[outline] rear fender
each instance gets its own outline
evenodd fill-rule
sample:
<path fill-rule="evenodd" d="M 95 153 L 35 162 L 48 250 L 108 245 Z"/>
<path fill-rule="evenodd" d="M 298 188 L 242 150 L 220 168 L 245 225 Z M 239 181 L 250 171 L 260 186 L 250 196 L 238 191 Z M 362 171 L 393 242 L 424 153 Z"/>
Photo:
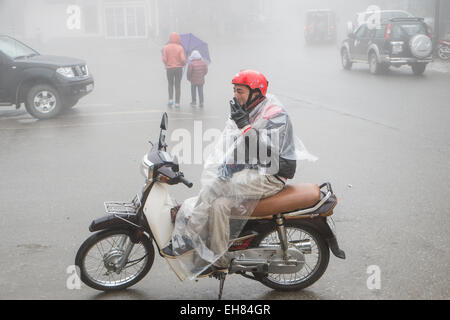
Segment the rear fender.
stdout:
<path fill-rule="evenodd" d="M 298 224 L 307 226 L 316 230 L 325 240 L 333 254 L 338 258 L 345 259 L 345 252 L 340 249 L 336 238 L 330 227 L 326 221 L 326 217 L 318 216 L 319 217 L 309 218 L 289 219 L 290 222 L 294 222 Z M 251 231 L 257 233 L 255 239 L 259 239 L 263 235 L 269 231 L 276 229 L 276 224 L 274 220 L 262 219 L 260 220 L 248 220 L 241 234 L 242 236 Z M 248 248 L 252 248 L 252 244 L 250 244 Z M 233 218 L 230 223 L 233 224 Z M 254 242 L 259 242 L 257 241 L 251 241 Z"/>
<path fill-rule="evenodd" d="M 326 217 L 319 216 L 311 219 L 297 219 L 298 223 L 306 225 L 317 230 L 327 243 L 332 253 L 338 258 L 345 259 L 345 252 L 340 249 L 336 238 L 330 227 L 326 221 Z"/>
<path fill-rule="evenodd" d="M 382 63 L 381 56 L 378 46 L 374 44 L 372 44 L 368 47 L 367 54 L 367 58 L 369 61 L 369 55 L 373 52 L 374 52 L 377 58 L 377 62 L 380 63 Z"/>

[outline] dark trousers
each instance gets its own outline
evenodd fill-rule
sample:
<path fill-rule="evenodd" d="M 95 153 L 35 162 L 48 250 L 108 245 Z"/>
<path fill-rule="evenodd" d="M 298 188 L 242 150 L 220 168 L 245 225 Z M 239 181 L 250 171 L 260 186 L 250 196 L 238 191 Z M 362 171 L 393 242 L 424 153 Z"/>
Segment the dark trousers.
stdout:
<path fill-rule="evenodd" d="M 169 99 L 172 100 L 173 98 L 173 90 L 175 85 L 175 103 L 180 103 L 180 89 L 182 74 L 182 67 L 178 67 L 180 68 L 173 68 L 167 69 L 168 89 L 169 95 Z"/>
<path fill-rule="evenodd" d="M 204 100 L 203 91 L 203 84 L 199 85 L 195 85 L 191 83 L 191 92 L 192 102 L 196 103 L 196 92 L 198 88 L 199 103 L 202 104 L 203 104 Z"/>

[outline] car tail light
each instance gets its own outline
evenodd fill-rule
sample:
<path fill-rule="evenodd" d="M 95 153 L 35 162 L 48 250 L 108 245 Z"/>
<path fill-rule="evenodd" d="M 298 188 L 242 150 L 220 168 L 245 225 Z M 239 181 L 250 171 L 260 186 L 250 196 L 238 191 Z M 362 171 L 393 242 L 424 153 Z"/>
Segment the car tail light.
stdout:
<path fill-rule="evenodd" d="M 388 40 L 390 39 L 391 29 L 391 24 L 388 24 L 386 30 L 385 35 L 385 39 Z"/>

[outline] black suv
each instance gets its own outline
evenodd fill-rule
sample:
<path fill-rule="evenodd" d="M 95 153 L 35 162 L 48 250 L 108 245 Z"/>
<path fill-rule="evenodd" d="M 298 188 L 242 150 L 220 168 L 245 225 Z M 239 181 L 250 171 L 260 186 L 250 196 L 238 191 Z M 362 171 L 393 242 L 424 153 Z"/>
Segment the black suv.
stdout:
<path fill-rule="evenodd" d="M 92 91 L 94 86 L 94 81 L 85 62 L 77 59 L 65 57 L 41 55 L 36 51 L 17 40 L 8 36 L 0 36 L 0 105 L 15 105 L 18 109 L 23 102 L 27 111 L 34 117 L 40 119 L 50 118 L 58 114 L 65 108 L 71 108 L 77 103 L 79 99 Z"/>
<path fill-rule="evenodd" d="M 403 65 L 408 65 L 412 67 L 412 71 L 417 75 L 421 75 L 425 70 L 428 63 L 432 61 L 432 48 L 431 33 L 429 28 L 424 22 L 423 18 L 409 17 L 411 18 L 393 18 L 386 21 L 382 21 L 379 25 L 373 26 L 366 23 L 361 25 L 355 32 L 349 34 L 349 38 L 343 41 L 341 48 L 342 65 L 347 70 L 351 69 L 353 63 L 368 63 L 370 68 L 370 72 L 374 74 L 385 72 L 391 66 L 399 67 Z"/>

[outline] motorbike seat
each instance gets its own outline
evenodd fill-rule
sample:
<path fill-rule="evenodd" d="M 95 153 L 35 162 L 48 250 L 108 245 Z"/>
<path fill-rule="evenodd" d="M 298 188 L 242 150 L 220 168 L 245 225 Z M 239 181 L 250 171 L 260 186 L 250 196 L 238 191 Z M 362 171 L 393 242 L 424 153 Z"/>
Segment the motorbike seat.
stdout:
<path fill-rule="evenodd" d="M 252 214 L 252 218 L 261 218 L 278 214 L 312 207 L 318 203 L 321 198 L 321 194 L 319 186 L 317 184 L 307 183 L 302 183 L 298 184 L 293 184 L 287 185 L 278 193 L 272 196 L 260 200 L 256 206 Z"/>

